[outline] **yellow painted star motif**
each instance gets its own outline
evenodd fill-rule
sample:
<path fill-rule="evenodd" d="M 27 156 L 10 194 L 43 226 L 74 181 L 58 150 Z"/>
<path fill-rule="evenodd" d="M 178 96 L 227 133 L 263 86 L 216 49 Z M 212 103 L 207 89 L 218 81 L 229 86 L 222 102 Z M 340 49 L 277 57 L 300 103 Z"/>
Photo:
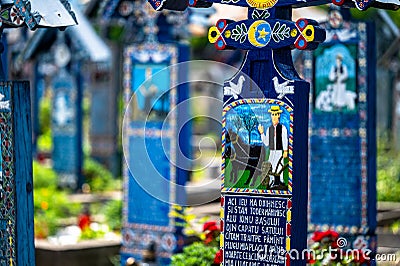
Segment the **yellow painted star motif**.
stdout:
<path fill-rule="evenodd" d="M 262 30 L 258 30 L 258 35 L 259 33 L 258 39 L 264 39 L 265 42 L 267 40 L 265 39 L 268 34 L 270 34 L 269 32 L 265 31 L 265 28 L 262 28 Z"/>

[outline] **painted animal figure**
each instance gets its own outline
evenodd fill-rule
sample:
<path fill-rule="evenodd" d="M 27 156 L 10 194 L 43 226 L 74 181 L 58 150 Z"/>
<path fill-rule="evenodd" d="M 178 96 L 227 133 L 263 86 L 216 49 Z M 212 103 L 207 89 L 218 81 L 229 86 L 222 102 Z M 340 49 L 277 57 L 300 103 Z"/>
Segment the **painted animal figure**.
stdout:
<path fill-rule="evenodd" d="M 245 183 L 246 186 L 252 181 L 251 186 L 255 184 L 257 176 L 261 175 L 261 167 L 262 163 L 265 159 L 265 148 L 260 145 L 250 145 L 244 142 L 238 134 L 230 130 L 226 135 L 226 139 L 225 158 L 229 158 L 232 166 L 231 176 L 229 181 L 233 183 L 237 183 L 240 177 L 239 172 L 240 170 L 249 171 L 249 176 Z"/>
<path fill-rule="evenodd" d="M 238 100 L 238 94 L 239 96 L 242 91 L 243 86 L 245 79 L 246 78 L 242 75 L 241 75 L 238 80 L 238 82 L 236 85 L 233 81 L 229 81 L 229 86 L 225 86 L 224 89 L 224 95 L 228 96 L 232 95 L 236 101 L 237 98 Z"/>
<path fill-rule="evenodd" d="M 294 81 L 287 80 L 282 83 L 279 83 L 278 77 L 275 77 L 272 79 L 273 81 L 275 91 L 278 93 L 277 99 L 281 99 L 287 94 L 294 94 L 294 85 L 290 85 L 291 81 L 292 82 Z"/>

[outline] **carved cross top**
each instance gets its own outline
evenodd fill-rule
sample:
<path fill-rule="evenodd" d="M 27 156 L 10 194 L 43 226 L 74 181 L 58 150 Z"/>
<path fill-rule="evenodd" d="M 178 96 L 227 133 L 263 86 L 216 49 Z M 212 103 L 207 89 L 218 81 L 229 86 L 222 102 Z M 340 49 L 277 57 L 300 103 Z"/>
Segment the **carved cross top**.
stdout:
<path fill-rule="evenodd" d="M 189 4 L 186 0 L 148 0 L 155 10 L 160 10 L 164 9 L 179 10 L 184 10 L 187 6 L 198 7 L 210 7 L 213 3 L 217 3 L 254 8 L 264 10 L 276 7 L 297 7 L 312 6 L 332 3 L 336 5 L 350 7 L 355 7 L 361 10 L 365 10 L 371 7 L 386 9 L 396 10 L 400 8 L 400 0 L 189 0 Z"/>
<path fill-rule="evenodd" d="M 52 27 L 63 28 L 78 24 L 77 20 L 74 13 L 71 8 L 70 3 L 66 0 L 16 0 L 12 1 L 0 0 L 0 10 L 1 28 L 9 28 L 22 27 L 26 25 L 29 29 L 33 30 L 37 28 L 46 27 Z"/>

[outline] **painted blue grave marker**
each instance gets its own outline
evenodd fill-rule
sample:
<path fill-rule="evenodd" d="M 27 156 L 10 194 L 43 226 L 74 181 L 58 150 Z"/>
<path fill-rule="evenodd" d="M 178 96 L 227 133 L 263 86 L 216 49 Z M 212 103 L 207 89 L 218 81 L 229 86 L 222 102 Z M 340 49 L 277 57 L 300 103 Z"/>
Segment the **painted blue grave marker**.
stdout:
<path fill-rule="evenodd" d="M 178 116 L 176 106 L 179 100 L 178 94 L 187 88 L 174 85 L 180 75 L 177 67 L 165 68 L 177 62 L 180 53 L 186 53 L 186 49 L 178 49 L 177 45 L 146 44 L 129 46 L 125 51 L 125 100 L 128 107 L 125 117 L 124 126 L 124 140 L 125 156 L 128 168 L 125 172 L 125 198 L 123 224 L 122 264 L 131 256 L 138 260 L 143 260 L 143 254 L 152 242 L 156 243 L 158 263 L 162 265 L 168 265 L 172 254 L 177 247 L 181 229 L 175 227 L 175 218 L 169 216 L 175 203 L 182 206 L 185 202 L 184 191 L 175 185 L 183 185 L 187 177 L 186 171 L 180 173 L 178 167 L 170 163 L 177 161 L 176 148 L 178 144 L 177 131 Z M 157 57 L 162 57 L 163 61 L 156 61 Z"/>
<path fill-rule="evenodd" d="M 221 237 L 221 248 L 223 256 L 222 265 L 298 265 L 305 263 L 305 257 L 290 257 L 292 249 L 300 252 L 306 248 L 306 215 L 304 211 L 306 204 L 304 191 L 307 191 L 307 169 L 306 165 L 307 151 L 307 127 L 304 123 L 307 119 L 308 94 L 309 88 L 308 83 L 300 79 L 293 66 L 290 53 L 292 48 L 303 49 L 315 49 L 325 38 L 325 33 L 315 21 L 304 19 L 293 22 L 287 21 L 292 16 L 287 12 L 277 9 L 269 9 L 268 19 L 259 19 L 256 15 L 255 9 L 249 9 L 249 15 L 256 19 L 237 22 L 221 20 L 209 32 L 209 40 L 215 44 L 217 49 L 225 49 L 235 47 L 249 50 L 240 71 L 232 78 L 224 83 L 223 133 L 222 138 L 223 151 L 222 176 L 222 199 L 221 220 L 223 225 Z M 231 197 L 239 195 L 240 199 L 236 208 L 240 208 L 240 200 L 245 207 L 237 213 L 237 220 L 243 223 L 236 226 L 228 226 L 232 211 L 227 204 Z M 245 239 L 258 239 L 248 243 L 249 249 L 235 249 L 230 236 L 239 234 Z"/>
<path fill-rule="evenodd" d="M 312 83 L 310 110 L 311 114 L 310 129 L 310 172 L 309 231 L 323 231 L 329 229 L 334 230 L 346 237 L 348 241 L 348 248 L 360 249 L 364 247 L 376 252 L 376 142 L 375 93 L 376 87 L 375 76 L 376 70 L 374 35 L 372 23 L 350 21 L 343 18 L 344 11 L 336 10 L 331 10 L 329 14 L 329 21 L 323 25 L 327 31 L 327 41 L 312 53 L 307 53 L 305 60 L 305 78 Z"/>
<path fill-rule="evenodd" d="M 53 161 L 53 169 L 59 174 L 59 184 L 62 186 L 69 187 L 75 190 L 78 186 L 78 179 L 81 169 L 81 157 L 79 153 L 83 151 L 79 146 L 80 137 L 77 120 L 81 119 L 77 113 L 77 105 L 81 103 L 78 99 L 77 91 L 78 93 L 77 85 L 74 78 L 65 69 L 61 69 L 59 73 L 53 78 L 52 121 L 52 127 L 53 149 L 52 153 Z"/>
<path fill-rule="evenodd" d="M 179 84 L 186 81 L 187 71 L 175 64 L 188 60 L 189 51 L 187 46 L 174 43 L 176 31 L 172 30 L 175 20 L 180 23 L 184 23 L 185 17 L 180 15 L 173 19 L 172 14 L 160 16 L 143 3 L 138 1 L 133 4 L 122 0 L 121 5 L 117 4 L 112 8 L 119 8 L 118 16 L 129 16 L 132 11 L 129 7 L 135 7 L 141 10 L 142 28 L 143 32 L 137 33 L 134 38 L 138 44 L 127 46 L 124 52 L 124 101 L 127 108 L 124 118 L 123 131 L 123 143 L 126 165 L 124 172 L 125 185 L 124 190 L 123 241 L 121 251 L 121 264 L 125 265 L 129 258 L 133 258 L 138 261 L 144 261 L 148 259 L 145 254 L 150 248 L 154 248 L 154 260 L 160 265 L 169 265 L 171 257 L 174 251 L 181 248 L 183 241 L 182 228 L 176 226 L 175 218 L 170 216 L 174 205 L 183 205 L 187 202 L 183 186 L 188 178 L 188 170 L 180 168 L 183 157 L 190 158 L 190 129 L 185 124 L 187 120 L 187 110 L 178 104 L 188 98 L 188 84 Z M 106 9 L 106 13 L 112 15 L 114 11 Z M 172 44 L 162 44 L 167 41 Z"/>
<path fill-rule="evenodd" d="M 224 84 L 224 100 L 222 145 L 223 149 L 222 178 L 221 239 L 222 265 L 304 265 L 306 257 L 291 257 L 292 249 L 301 254 L 306 248 L 307 231 L 306 204 L 307 200 L 308 115 L 309 84 L 300 79 L 293 66 L 290 50 L 294 48 L 314 50 L 325 38 L 325 31 L 313 20 L 301 19 L 295 23 L 291 22 L 291 7 L 297 7 L 324 4 L 320 1 L 264 0 L 239 0 L 235 1 L 215 0 L 188 1 L 190 6 L 201 7 L 216 3 L 248 7 L 248 20 L 236 22 L 221 19 L 209 32 L 209 40 L 219 49 L 249 49 L 239 72 Z M 251 201 L 255 202 L 259 197 L 282 206 L 286 224 L 278 219 L 274 227 L 283 239 L 274 248 L 277 253 L 266 262 L 260 253 L 255 254 L 254 250 L 262 250 L 266 239 L 274 237 L 273 233 L 267 231 L 254 233 L 258 227 L 252 222 L 257 218 L 248 215 Z M 391 9 L 399 9 L 399 1 L 382 2 L 378 1 L 357 1 L 334 1 L 334 4 L 354 6 L 362 10 L 374 6 Z M 148 0 L 156 10 L 168 9 L 185 10 L 185 1 L 170 1 Z M 256 243 L 252 242 L 246 243 L 254 249 L 242 250 L 246 242 L 240 247 L 234 247 L 234 241 L 240 238 L 241 233 L 244 239 L 256 239 Z M 345 103 L 338 100 L 335 103 L 336 108 L 347 108 L 350 113 L 356 103 L 349 101 Z M 336 88 L 338 94 L 344 94 L 340 78 L 336 78 L 332 89 Z M 345 72 L 344 67 L 339 66 L 331 72 Z M 349 89 L 347 98 L 354 98 L 354 93 Z M 360 61 L 359 64 L 362 68 L 366 61 Z M 264 226 L 268 225 L 266 220 L 260 223 Z M 236 202 L 232 197 L 239 195 Z M 235 226 L 236 221 L 244 222 Z M 282 199 L 286 200 L 287 204 L 282 204 Z M 361 130 L 360 136 L 366 132 Z"/>
<path fill-rule="evenodd" d="M 31 144 L 32 140 L 30 95 L 28 82 L 22 81 L 5 81 L 5 75 L 2 63 L 0 63 L 0 159 L 1 164 L 0 173 L 0 265 L 35 265 L 33 224 L 33 203 L 32 154 Z M 14 1 L 1 1 L 0 15 L 1 19 L 0 30 L 0 36 L 4 28 L 22 27 L 24 24 L 32 29 L 39 27 L 65 27 L 77 23 L 67 1 L 53 1 L 50 5 L 57 14 L 49 14 L 47 9 L 49 5 L 37 7 L 38 1 L 26 1 L 16 0 Z M 1 45 L 0 52 L 4 52 L 4 47 Z M 46 21 L 42 20 L 42 16 L 46 17 Z"/>
<path fill-rule="evenodd" d="M 0 172 L 0 241 L 0 265 L 7 265 L 30 264 L 34 262 L 33 219 L 33 196 L 31 136 L 30 113 L 30 101 L 29 86 L 28 82 L 10 82 L 0 81 L 0 137 L 1 147 L 0 158 L 1 165 Z"/>

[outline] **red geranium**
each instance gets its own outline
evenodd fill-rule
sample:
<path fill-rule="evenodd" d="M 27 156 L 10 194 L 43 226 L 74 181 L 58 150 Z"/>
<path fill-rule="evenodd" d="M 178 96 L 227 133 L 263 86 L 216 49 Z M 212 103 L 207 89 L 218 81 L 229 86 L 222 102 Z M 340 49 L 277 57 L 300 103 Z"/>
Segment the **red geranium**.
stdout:
<path fill-rule="evenodd" d="M 223 260 L 223 254 L 221 248 L 216 254 L 214 260 L 214 264 L 221 264 Z"/>
<path fill-rule="evenodd" d="M 308 264 L 312 264 L 316 263 L 316 259 L 314 257 L 312 253 L 308 252 L 307 253 L 307 262 Z"/>
<path fill-rule="evenodd" d="M 217 226 L 217 223 L 214 221 L 209 221 L 211 222 L 206 222 L 203 226 L 203 232 L 208 231 L 206 230 L 213 231 L 219 230 Z"/>
<path fill-rule="evenodd" d="M 365 263 L 369 264 L 370 261 L 368 256 L 361 250 L 357 250 L 354 254 L 353 262 L 358 263 L 361 265 Z"/>
<path fill-rule="evenodd" d="M 312 240 L 316 242 L 320 242 L 325 239 L 329 240 L 333 242 L 334 242 L 339 238 L 339 234 L 337 232 L 330 230 L 328 230 L 324 232 L 318 231 L 314 232 L 314 234 L 312 238 Z"/>
<path fill-rule="evenodd" d="M 207 232 L 204 240 L 205 244 L 209 244 L 215 240 L 216 238 L 220 233 L 219 229 L 216 222 L 214 221 L 209 221 L 211 222 L 206 222 L 203 226 L 203 232 Z"/>
<path fill-rule="evenodd" d="M 87 214 L 83 214 L 78 217 L 78 226 L 79 226 L 81 230 L 85 230 L 85 229 L 89 228 L 91 221 L 90 216 Z"/>

